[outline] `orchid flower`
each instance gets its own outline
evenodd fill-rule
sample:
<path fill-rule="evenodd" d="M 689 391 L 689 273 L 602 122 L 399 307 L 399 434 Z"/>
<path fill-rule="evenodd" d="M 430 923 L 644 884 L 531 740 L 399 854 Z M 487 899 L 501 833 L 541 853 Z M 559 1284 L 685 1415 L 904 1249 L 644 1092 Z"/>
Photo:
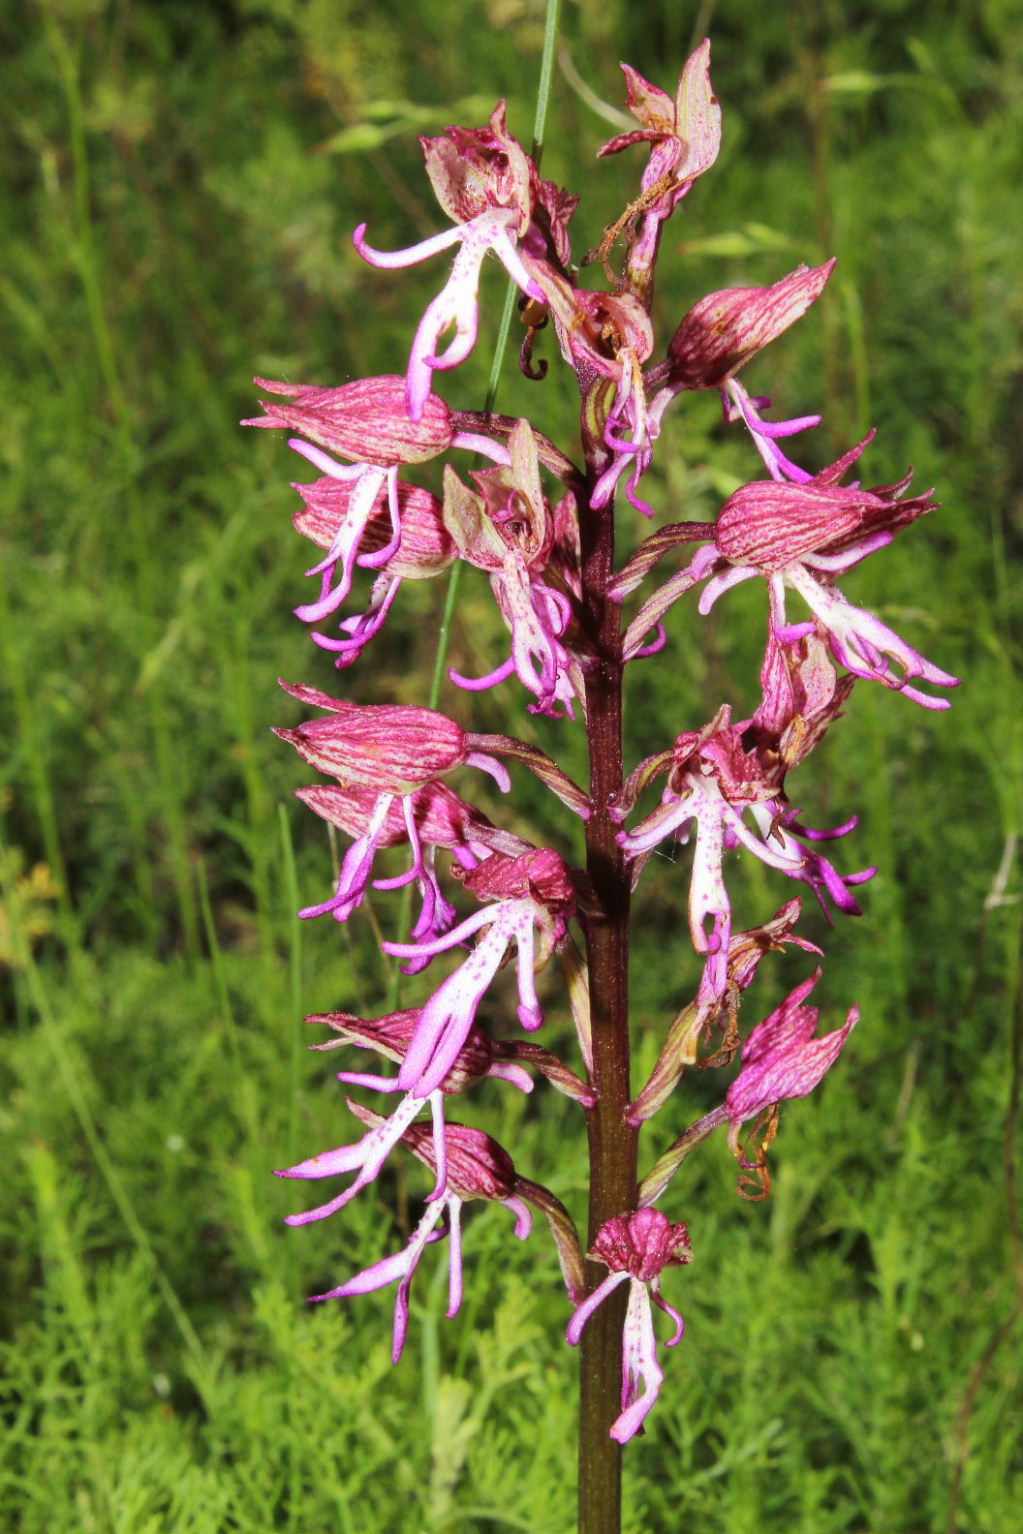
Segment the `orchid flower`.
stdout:
<path fill-rule="evenodd" d="M 382 848 L 408 844 L 413 859 L 403 874 L 371 881 L 376 889 L 397 889 L 415 881 L 423 903 L 411 934 L 417 942 L 428 941 L 451 929 L 457 914 L 440 889 L 435 867 L 437 848 L 450 850 L 462 868 L 470 869 L 496 848 L 514 856 L 530 848 L 527 841 L 494 827 L 484 816 L 439 782 L 433 781 L 407 795 L 378 794 L 365 786 L 317 785 L 296 791 L 296 795 L 322 818 L 355 839 L 343 861 L 334 895 L 328 901 L 302 909 L 298 914 L 305 919 L 330 912 L 337 921 L 346 922 L 362 902 L 369 887 L 376 853 Z M 405 972 L 416 973 L 427 961 L 411 961 Z"/>
<path fill-rule="evenodd" d="M 650 1079 L 625 1112 L 628 1123 L 640 1125 L 660 1109 L 677 1086 L 686 1068 L 698 1062 L 700 1041 L 716 1023 L 724 1032 L 723 1043 L 711 1059 L 700 1060 L 700 1065 L 730 1063 L 739 1045 L 738 1018 L 742 994 L 754 982 L 761 960 L 771 951 L 781 952 L 789 944 L 820 956 L 822 949 L 792 931 L 801 914 L 802 901 L 797 897 L 784 904 L 771 920 L 761 926 L 731 935 L 726 956 L 726 984 L 722 992 L 714 960 L 705 966 L 696 998 L 679 1011 L 671 1026 Z"/>
<path fill-rule="evenodd" d="M 819 621 L 837 660 L 856 676 L 878 681 L 930 709 L 946 709 L 949 703 L 908 684 L 915 678 L 952 688 L 959 680 L 931 663 L 872 614 L 851 604 L 833 584 L 834 578 L 892 540 L 893 534 L 936 507 L 929 493 L 903 499 L 910 475 L 895 484 L 869 490 L 837 483 L 868 443 L 869 437 L 835 463 L 802 485 L 760 480 L 737 491 L 727 500 L 717 520 L 713 557 L 701 559 L 709 578 L 698 607 L 705 614 L 723 590 L 747 579 L 763 575 L 769 583 L 773 632 L 781 640 L 807 632 L 809 625 L 788 623 L 785 604 L 785 589 L 796 590 Z M 700 551 L 694 564 L 711 551 Z"/>
<path fill-rule="evenodd" d="M 631 1289 L 623 1332 L 623 1356 L 622 1411 L 610 1430 L 610 1436 L 623 1445 L 643 1430 L 643 1423 L 658 1396 L 663 1377 L 656 1353 L 651 1304 L 657 1305 L 674 1322 L 675 1331 L 666 1344 L 674 1347 L 684 1336 L 684 1320 L 660 1295 L 660 1274 L 666 1266 L 688 1264 L 693 1258 L 687 1226 L 681 1222 L 673 1224 L 659 1210 L 644 1207 L 628 1215 L 613 1218 L 603 1225 L 588 1255 L 606 1264 L 609 1276 L 576 1308 L 565 1335 L 570 1345 L 577 1345 L 587 1321 L 612 1292 L 628 1280 Z"/>
<path fill-rule="evenodd" d="M 274 1175 L 292 1179 L 318 1179 L 356 1171 L 355 1181 L 337 1197 L 313 1210 L 286 1217 L 286 1224 L 302 1225 L 328 1217 L 344 1207 L 378 1176 L 391 1150 L 405 1134 L 428 1101 L 432 1118 L 433 1151 L 437 1180 L 428 1201 L 442 1197 L 447 1184 L 444 1096 L 463 1093 L 469 1086 L 487 1077 L 504 1079 L 527 1093 L 532 1091 L 533 1082 L 521 1065 L 498 1058 L 497 1050 L 481 1030 L 473 1028 L 439 1086 L 425 1096 L 407 1091 L 389 1119 L 378 1118 L 360 1142 L 311 1157 Z M 411 1009 L 364 1021 L 341 1013 L 310 1017 L 309 1022 L 326 1022 L 339 1037 L 313 1049 L 329 1049 L 344 1043 L 362 1044 L 400 1063 L 419 1023 L 420 1009 Z M 390 1093 L 401 1091 L 397 1079 L 360 1072 L 338 1072 L 338 1081 Z M 345 1099 L 354 1113 L 359 1111 L 350 1099 Z"/>
<path fill-rule="evenodd" d="M 411 1282 L 425 1249 L 446 1234 L 449 1240 L 449 1281 L 448 1318 L 453 1318 L 460 1308 L 463 1289 L 461 1247 L 461 1213 L 464 1203 L 474 1198 L 503 1203 L 516 1217 L 515 1234 L 521 1241 L 529 1236 L 532 1220 L 530 1211 L 516 1191 L 518 1180 L 511 1158 L 497 1142 L 481 1131 L 458 1125 L 447 1125 L 444 1131 L 444 1157 L 447 1167 L 446 1191 L 432 1200 L 404 1250 L 378 1262 L 330 1291 L 310 1297 L 315 1302 L 366 1294 L 399 1281 L 395 1307 L 392 1362 L 399 1362 L 407 1336 Z M 432 1171 L 438 1163 L 429 1139 L 416 1132 L 423 1126 L 411 1125 L 401 1138 Z M 378 1124 L 378 1116 L 352 1105 L 364 1122 Z M 446 1220 L 446 1230 L 437 1228 Z"/>
<path fill-rule="evenodd" d="M 645 382 L 650 400 L 649 417 L 657 429 L 652 432 L 651 448 L 668 405 L 683 391 L 716 388 L 720 391 L 726 421 L 744 420 L 772 477 L 804 482 L 811 476 L 787 458 L 778 446 L 779 440 L 820 424 L 820 415 L 810 415 L 783 422 L 765 422 L 759 412 L 772 403 L 767 397 L 751 397 L 734 375 L 756 355 L 798 320 L 820 296 L 835 266 L 834 260 L 814 269 L 802 266 L 771 286 L 725 289 L 710 293 L 693 306 L 677 328 L 664 362 L 648 371 Z M 644 473 L 652 454 L 637 460 L 634 481 Z"/>
<path fill-rule="evenodd" d="M 726 1114 L 732 1125 L 731 1145 L 739 1125 L 780 1101 L 805 1096 L 813 1091 L 841 1053 L 851 1031 L 859 1019 L 859 1008 L 852 1007 L 843 1026 L 824 1037 L 816 1038 L 820 1009 L 801 1005 L 822 976 L 819 967 L 812 976 L 792 991 L 779 1007 L 752 1030 L 741 1050 L 742 1069 L 729 1088 L 725 1101 Z"/>
<path fill-rule="evenodd" d="M 424 1094 L 434 1089 L 450 1068 L 473 1023 L 481 1001 L 514 939 L 517 949 L 518 1019 L 527 1030 L 536 1030 L 544 1021 L 535 990 L 534 973 L 565 940 L 568 919 L 575 909 L 575 895 L 566 865 L 556 852 L 541 849 L 512 859 L 496 853 L 463 876 L 463 882 L 481 898 L 498 897 L 445 935 L 424 943 L 384 943 L 384 951 L 406 959 L 429 958 L 461 943 L 484 928 L 489 929 L 458 970 L 448 977 L 424 1005 L 419 1026 L 407 1053 L 398 1079 L 402 1088 Z"/>
<path fill-rule="evenodd" d="M 624 636 L 626 656 L 640 653 L 644 636 L 685 592 L 705 580 L 697 609 L 705 615 L 724 592 L 747 580 L 762 576 L 768 581 L 772 632 L 777 640 L 787 642 L 817 631 L 826 636 L 834 657 L 855 676 L 877 681 L 932 710 L 945 710 L 950 703 L 909 684 L 917 678 L 944 687 L 959 686 L 959 679 L 934 665 L 873 614 L 850 603 L 834 584 L 834 578 L 892 541 L 894 534 L 937 506 L 929 494 L 903 498 L 911 476 L 870 490 L 838 483 L 872 439 L 873 433 L 827 468 L 799 484 L 774 479 L 750 483 L 730 495 L 712 529 L 714 542 L 706 545 L 644 605 Z M 810 610 L 814 619 L 790 624 L 786 610 L 786 590 L 796 590 Z M 689 524 L 681 524 L 676 542 L 692 540 Z M 667 550 L 671 538 L 663 537 L 654 558 Z"/>
<path fill-rule="evenodd" d="M 634 288 L 649 300 L 662 227 L 697 179 L 711 167 L 719 154 L 721 138 L 721 113 L 709 77 L 710 45 L 706 40 L 690 57 L 682 72 L 674 98 L 627 65 L 622 66 L 626 78 L 628 107 L 641 126 L 611 139 L 597 152 L 602 158 L 643 142 L 650 145 L 650 156 L 643 175 L 641 195 L 607 231 L 599 249 L 605 261 L 614 243 L 624 229 L 636 229 L 628 257 L 627 276 Z"/>
<path fill-rule="evenodd" d="M 456 368 L 472 353 L 478 335 L 478 278 L 484 256 L 492 250 L 524 293 L 543 301 L 543 291 L 523 263 L 517 244 L 528 229 L 534 205 L 535 168 L 515 138 L 508 132 L 503 101 L 491 115 L 489 129 L 473 131 L 449 127 L 447 138 L 421 138 L 428 173 L 440 203 L 455 221 L 454 228 L 396 252 L 382 252 L 371 247 L 365 239 L 366 224 L 359 225 L 352 238 L 357 252 L 371 265 L 390 270 L 411 266 L 453 246 L 459 246 L 448 283 L 426 309 L 413 342 L 407 377 L 408 412 L 418 421 L 427 405 L 433 370 Z M 455 334 L 442 352 L 441 340 L 451 328 Z"/>
<path fill-rule="evenodd" d="M 817 840 L 842 836 L 855 827 L 855 817 L 835 830 L 823 833 L 807 830 L 777 798 L 777 788 L 758 759 L 744 748 L 741 729 L 730 724 L 730 709 L 725 706 L 703 731 L 680 734 L 673 750 L 640 767 L 614 814 L 623 817 L 639 789 L 654 776 L 669 773 L 661 804 L 630 831 L 620 833 L 617 840 L 631 858 L 647 854 L 668 836 L 688 840 L 688 825 L 696 828 L 696 840 L 689 898 L 690 930 L 696 952 L 709 956 L 705 982 L 715 996 L 723 996 L 727 980 L 727 959 L 731 934 L 731 907 L 723 876 L 723 853 L 741 844 L 768 865 L 811 885 L 826 910 L 825 895 L 848 914 L 860 914 L 860 908 L 848 889 L 873 877 L 873 868 L 842 877 L 821 853 L 802 846 L 798 838 Z M 748 812 L 756 829 L 751 829 L 742 817 Z"/>
<path fill-rule="evenodd" d="M 442 522 L 440 502 L 430 493 L 406 482 L 395 480 L 394 490 L 368 477 L 354 485 L 333 473 L 311 483 L 294 485 L 306 504 L 292 516 L 295 528 L 328 552 L 307 574 L 324 576 L 321 599 L 297 612 L 308 621 L 316 621 L 334 611 L 349 595 L 356 565 L 380 570 L 387 587 L 386 601 L 374 591 L 373 613 L 383 610 L 372 631 L 377 632 L 402 580 L 431 578 L 449 567 L 456 554 Z M 342 657 L 367 643 L 367 637 L 336 640 L 314 633 L 314 642 Z M 360 628 L 358 618 L 341 625 L 351 635 Z M 375 497 L 367 507 L 364 500 L 372 490 Z"/>
<path fill-rule="evenodd" d="M 691 1125 L 658 1161 L 639 1186 L 641 1204 L 651 1204 L 662 1195 L 688 1155 L 717 1129 L 729 1124 L 728 1147 L 743 1169 L 756 1175 L 752 1178 L 741 1177 L 738 1190 L 743 1197 L 763 1198 L 770 1188 L 765 1155 L 778 1126 L 778 1108 L 781 1101 L 809 1095 L 836 1061 L 860 1015 L 857 1007 L 850 1008 L 844 1026 L 820 1038 L 816 1037 L 819 1009 L 801 1005 L 822 976 L 820 968 L 806 981 L 796 987 L 777 1009 L 753 1029 L 741 1050 L 742 1069 L 729 1088 L 724 1101 Z M 755 1159 L 750 1160 L 740 1138 L 743 1124 L 760 1119 L 766 1131 Z M 753 1196 L 744 1190 L 751 1181 L 761 1189 Z"/>

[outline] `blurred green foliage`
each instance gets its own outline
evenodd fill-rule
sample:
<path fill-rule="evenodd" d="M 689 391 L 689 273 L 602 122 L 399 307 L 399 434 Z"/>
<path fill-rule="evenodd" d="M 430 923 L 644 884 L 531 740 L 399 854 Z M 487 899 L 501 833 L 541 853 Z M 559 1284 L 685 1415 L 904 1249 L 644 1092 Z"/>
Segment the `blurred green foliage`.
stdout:
<path fill-rule="evenodd" d="M 325 383 L 403 367 L 415 318 L 440 282 L 441 263 L 392 279 L 357 262 L 348 235 L 364 219 L 377 246 L 402 245 L 440 228 L 414 134 L 482 120 L 499 95 L 527 140 L 544 18 L 539 0 L 354 4 L 352 0 L 39 0 L 0 19 L 3 189 L 0 635 L 5 723 L 0 980 L 4 993 L 2 1396 L 8 1427 L 0 1474 L 4 1528 L 131 1531 L 552 1531 L 572 1523 L 574 1359 L 560 1344 L 567 1308 L 539 1235 L 519 1251 L 500 1209 L 469 1222 L 466 1311 L 446 1324 L 442 1273 L 420 1273 L 407 1358 L 389 1369 L 389 1295 L 306 1311 L 301 1299 L 402 1243 L 418 1185 L 393 1172 L 330 1225 L 290 1234 L 279 1223 L 296 1199 L 268 1170 L 349 1136 L 335 1082 L 304 1046 L 303 1011 L 378 1007 L 387 989 L 368 920 L 300 927 L 292 913 L 330 882 L 330 854 L 315 818 L 291 812 L 297 765 L 267 731 L 296 717 L 275 676 L 331 683 L 332 672 L 291 617 L 309 554 L 287 527 L 294 467 L 279 438 L 235 429 L 253 408 L 252 373 Z M 642 158 L 593 159 L 622 103 L 619 57 L 670 88 L 692 44 L 710 31 L 726 147 L 668 229 L 657 302 L 666 329 L 708 288 L 773 280 L 801 261 L 842 260 L 818 310 L 749 372 L 793 414 L 823 407 L 817 464 L 876 423 L 868 480 L 886 483 L 913 461 L 944 507 L 853 578 L 848 589 L 967 682 L 944 718 L 865 685 L 798 785 L 811 824 L 862 815 L 841 866 L 880 864 L 862 919 L 827 934 L 826 1014 L 859 1000 L 865 1018 L 833 1080 L 785 1112 L 769 1202 L 740 1204 L 724 1148 L 709 1149 L 673 1187 L 667 1212 L 690 1221 L 697 1261 L 668 1288 L 689 1322 L 648 1435 L 627 1453 L 630 1530 L 1001 1534 L 1021 1525 L 1021 1263 L 1013 1184 L 1019 1061 L 1021 704 L 1018 641 L 1023 492 L 1018 235 L 1023 39 L 1011 0 L 800 0 L 792 5 L 571 3 L 543 170 L 583 194 L 574 241 L 582 252 L 631 196 Z M 703 621 L 686 608 L 671 615 L 674 664 L 636 667 L 629 720 L 636 756 L 707 719 L 722 697 L 753 702 L 763 603 L 743 589 Z M 670 517 L 706 517 L 757 464 L 699 398 L 672 421 L 649 491 Z M 640 1068 L 693 980 L 675 867 L 658 858 L 641 890 L 635 973 Z M 585 1172 L 578 1115 L 550 1093 L 529 1101 L 489 1088 L 465 1108 L 579 1212 Z M 346 685 L 354 697 L 421 699 L 444 593 L 422 582 Z M 508 370 L 498 407 L 536 414 L 570 448 L 572 400 L 553 370 L 541 393 Z M 455 628 L 454 664 L 499 641 L 484 587 L 467 581 Z M 653 1126 L 649 1155 L 721 1088 L 704 1077 Z M 539 837 L 565 834 L 539 790 L 517 784 L 518 826 Z M 758 868 L 740 890 L 740 914 L 759 920 L 790 894 Z M 457 406 L 478 407 L 490 360 L 485 347 L 443 389 Z M 520 728 L 581 771 L 578 733 L 524 717 Z M 749 1004 L 770 1007 L 802 971 L 791 957 L 765 972 Z M 478 729 L 510 728 L 508 687 L 474 701 Z M 570 1047 L 568 1020 L 553 1006 L 546 1034 Z"/>

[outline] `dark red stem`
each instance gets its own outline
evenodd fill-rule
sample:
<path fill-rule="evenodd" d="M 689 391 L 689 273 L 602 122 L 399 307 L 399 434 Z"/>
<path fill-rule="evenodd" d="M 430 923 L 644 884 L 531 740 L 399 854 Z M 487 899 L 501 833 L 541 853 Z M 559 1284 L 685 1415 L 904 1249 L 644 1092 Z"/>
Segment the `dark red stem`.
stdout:
<path fill-rule="evenodd" d="M 606 598 L 614 565 L 614 507 L 599 510 L 581 508 L 583 578 L 589 630 L 597 647 L 599 661 L 587 671 L 586 694 L 593 814 L 586 827 L 587 869 L 601 907 L 602 917 L 590 922 L 587 935 L 593 1047 L 593 1084 L 598 1100 L 588 1115 L 590 1178 L 588 1246 L 607 1219 L 636 1207 L 636 1129 L 626 1123 L 625 1110 L 630 1100 L 628 1012 L 629 874 L 608 810 L 611 797 L 623 782 L 621 619 L 620 604 Z M 621 1448 L 608 1434 L 621 1409 L 622 1335 L 628 1286 L 622 1286 L 594 1313 L 583 1333 L 581 1356 L 579 1534 L 618 1534 L 621 1526 Z M 587 1263 L 591 1290 L 604 1276 L 601 1266 Z"/>

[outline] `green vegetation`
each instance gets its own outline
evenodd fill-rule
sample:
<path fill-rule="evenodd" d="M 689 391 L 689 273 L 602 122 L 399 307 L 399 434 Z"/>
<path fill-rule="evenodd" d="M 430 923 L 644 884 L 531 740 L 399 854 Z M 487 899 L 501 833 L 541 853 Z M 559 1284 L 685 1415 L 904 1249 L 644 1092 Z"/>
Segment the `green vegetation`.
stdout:
<path fill-rule="evenodd" d="M 540 1233 L 520 1249 L 503 1210 L 483 1209 L 467 1225 L 467 1301 L 459 1321 L 445 1322 L 443 1274 L 423 1264 L 406 1358 L 391 1372 L 389 1294 L 307 1309 L 302 1300 L 397 1245 L 425 1185 L 412 1161 L 328 1225 L 287 1232 L 280 1218 L 303 1202 L 269 1171 L 349 1137 L 339 1090 L 322 1056 L 305 1054 L 304 1012 L 377 1007 L 388 993 L 368 922 L 299 924 L 292 912 L 327 889 L 331 849 L 289 791 L 308 779 L 268 727 L 298 717 L 274 678 L 334 679 L 288 610 L 304 598 L 308 549 L 288 528 L 301 466 L 277 436 L 236 429 L 253 407 L 252 373 L 327 383 L 403 367 L 415 317 L 438 286 L 441 264 L 390 279 L 359 264 L 347 236 L 364 219 L 377 246 L 397 246 L 439 228 L 414 133 L 481 119 L 504 94 L 513 130 L 527 137 L 543 21 L 540 0 L 352 4 L 352 0 L 37 0 L 0 22 L 3 192 L 0 636 L 5 723 L 0 981 L 4 999 L 2 1256 L 0 1526 L 15 1532 L 561 1534 L 573 1521 L 575 1357 L 561 1344 L 568 1308 Z M 751 368 L 749 381 L 796 413 L 824 407 L 819 463 L 876 423 L 867 482 L 894 480 L 911 460 L 944 506 L 848 583 L 931 657 L 967 680 L 944 718 L 867 685 L 799 782 L 811 824 L 862 814 L 841 866 L 881 865 L 862 918 L 826 936 L 825 1027 L 859 1000 L 864 1022 L 816 1099 L 786 1105 L 768 1202 L 743 1204 L 723 1145 L 695 1157 L 664 1207 L 690 1223 L 697 1260 L 664 1285 L 689 1322 L 648 1434 L 627 1453 L 630 1531 L 714 1534 L 1000 1534 L 1023 1527 L 1021 1255 L 1014 1178 L 1020 1057 L 1021 511 L 1019 196 L 1023 50 L 1011 0 L 804 0 L 791 6 L 608 1 L 567 8 L 568 66 L 598 98 L 620 107 L 619 56 L 670 88 L 699 27 L 712 34 L 726 150 L 671 225 L 658 303 L 669 316 L 722 284 L 764 282 L 837 252 L 841 268 L 819 309 Z M 745 588 L 708 621 L 672 616 L 679 673 L 636 670 L 632 721 L 638 753 L 706 720 L 724 692 L 753 695 L 759 594 Z M 585 1171 L 579 1114 L 549 1091 L 530 1102 L 494 1085 L 467 1109 L 578 1212 Z M 621 209 L 641 160 L 593 161 L 608 126 L 562 74 L 549 127 L 545 173 L 582 190 L 577 252 Z M 708 515 L 756 462 L 699 398 L 673 424 L 673 452 L 650 496 L 674 518 Z M 637 1016 L 655 1038 L 695 978 L 676 967 L 680 880 L 662 858 L 644 884 L 635 974 Z M 404 589 L 397 620 L 345 682 L 352 696 L 422 700 L 444 583 Z M 467 581 L 451 660 L 490 622 L 482 588 Z M 447 392 L 463 408 L 479 404 L 489 359 L 484 346 Z M 761 1016 L 805 969 L 792 956 L 763 967 Z M 521 826 L 559 835 L 540 790 L 526 792 Z M 536 409 L 537 394 L 510 367 L 499 407 Z M 758 917 L 792 894 L 758 871 Z M 502 728 L 501 692 L 483 695 L 480 729 Z M 673 1111 L 679 1131 L 699 1109 L 700 1083 Z M 551 367 L 551 430 L 570 419 Z M 536 738 L 549 748 L 572 731 L 540 721 Z M 568 1038 L 571 1025 L 553 1010 L 547 1037 Z"/>

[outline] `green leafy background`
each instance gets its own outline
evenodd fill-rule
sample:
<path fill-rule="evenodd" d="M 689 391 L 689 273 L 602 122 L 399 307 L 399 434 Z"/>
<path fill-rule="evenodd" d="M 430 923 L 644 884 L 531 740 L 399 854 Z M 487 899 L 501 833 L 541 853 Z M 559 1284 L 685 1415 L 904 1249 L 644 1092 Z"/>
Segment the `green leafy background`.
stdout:
<path fill-rule="evenodd" d="M 289 792 L 308 778 L 268 728 L 298 717 L 277 675 L 331 687 L 333 672 L 292 617 L 309 551 L 288 526 L 301 467 L 277 436 L 237 430 L 253 406 L 252 374 L 328 383 L 403 367 L 412 330 L 445 264 L 387 277 L 359 263 L 348 236 L 364 219 L 378 247 L 406 244 L 440 228 L 414 135 L 482 121 L 499 95 L 528 141 L 544 20 L 539 0 L 223 0 L 37 0 L 0 19 L 3 190 L 0 629 L 4 740 L 0 987 L 4 1000 L 0 1327 L 6 1436 L 0 1456 L 0 1522 L 8 1530 L 333 1532 L 566 1531 L 573 1523 L 575 1357 L 561 1343 L 568 1307 L 540 1233 L 519 1248 L 504 1210 L 483 1208 L 467 1223 L 467 1303 L 448 1323 L 443 1265 L 429 1253 L 417 1280 L 407 1357 L 390 1369 L 390 1294 L 307 1309 L 302 1299 L 402 1244 L 425 1186 L 413 1165 L 389 1172 L 336 1221 L 295 1232 L 280 1219 L 303 1202 L 269 1170 L 351 1137 L 339 1090 L 300 1018 L 325 1007 L 379 1010 L 388 992 L 371 922 L 394 923 L 383 899 L 344 929 L 293 918 L 330 885 L 332 848 Z M 809 931 L 826 940 L 825 1027 L 858 1000 L 864 1021 L 820 1092 L 785 1109 L 768 1202 L 741 1203 L 725 1147 L 711 1144 L 685 1168 L 663 1206 L 691 1227 L 697 1261 L 665 1282 L 689 1323 L 648 1432 L 625 1456 L 630 1532 L 1002 1534 L 1021 1525 L 1021 1261 L 1015 1179 L 1019 1082 L 1021 401 L 1019 205 L 1023 40 L 1011 0 L 799 0 L 795 3 L 568 3 L 543 169 L 584 194 L 574 241 L 581 252 L 633 195 L 642 153 L 595 161 L 622 101 L 620 57 L 670 89 L 691 46 L 709 31 L 726 126 L 724 152 L 667 229 L 656 310 L 664 335 L 708 288 L 766 281 L 837 252 L 840 268 L 818 309 L 748 372 L 792 414 L 823 408 L 827 421 L 806 449 L 818 466 L 876 423 L 866 482 L 887 483 L 912 463 L 944 504 L 846 586 L 965 684 L 945 717 L 867 685 L 792 788 L 812 825 L 862 815 L 839 866 L 880 865 L 860 921 Z M 753 703 L 764 593 L 743 587 L 707 620 L 673 614 L 670 660 L 636 667 L 628 720 L 634 757 L 705 721 L 723 698 Z M 690 987 L 683 852 L 650 865 L 638 906 L 634 984 L 640 1070 Z M 677 410 L 648 485 L 667 518 L 708 516 L 758 462 L 708 398 Z M 465 1107 L 580 1214 L 586 1171 L 578 1109 L 547 1090 L 525 1100 L 496 1084 Z M 435 644 L 443 583 L 407 585 L 390 630 L 344 682 L 353 697 L 421 701 Z M 516 692 L 444 700 L 478 728 L 525 732 L 581 772 L 578 731 L 506 712 Z M 484 583 L 464 583 L 451 659 L 462 670 L 497 663 L 502 636 Z M 527 386 L 510 366 L 498 401 L 571 444 L 571 379 Z M 518 827 L 578 851 L 552 799 L 517 780 Z M 722 1091 L 712 1072 L 668 1107 L 649 1133 L 648 1158 Z M 760 921 L 792 893 L 785 880 L 735 867 L 740 917 Z M 748 1003 L 762 1013 L 806 973 L 799 955 L 767 964 Z M 442 383 L 454 405 L 478 407 L 490 359 L 485 338 L 471 364 Z M 551 978 L 546 1041 L 571 1051 L 571 1029 Z M 496 315 L 504 285 L 495 263 L 484 289 Z"/>

